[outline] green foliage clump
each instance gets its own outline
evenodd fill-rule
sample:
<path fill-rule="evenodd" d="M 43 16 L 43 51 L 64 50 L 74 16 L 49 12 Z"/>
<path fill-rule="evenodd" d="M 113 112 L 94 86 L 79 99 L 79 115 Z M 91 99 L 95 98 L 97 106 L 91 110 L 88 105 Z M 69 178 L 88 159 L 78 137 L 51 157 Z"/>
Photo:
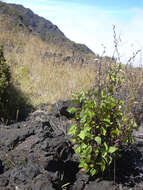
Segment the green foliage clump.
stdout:
<path fill-rule="evenodd" d="M 10 84 L 10 79 L 11 77 L 9 68 L 4 57 L 3 51 L 3 47 L 1 45 L 0 48 L 0 108 L 1 112 L 0 110 L 0 116 L 4 110 L 3 109 L 5 101 L 4 103 L 4 101 L 6 94 L 8 88 Z"/>
<path fill-rule="evenodd" d="M 10 73 L 8 65 L 7 66 L 6 61 L 3 54 L 3 48 L 4 47 L 0 46 L 0 97 L 3 96 L 4 93 L 6 88 L 8 87 L 10 80 Z"/>
<path fill-rule="evenodd" d="M 98 87 L 93 90 L 89 90 L 88 92 L 82 92 L 78 94 L 73 95 L 74 99 L 74 103 L 76 106 L 69 109 L 69 112 L 75 114 L 75 121 L 72 125 L 69 131 L 69 134 L 72 135 L 73 142 L 76 146 L 75 152 L 79 154 L 80 158 L 80 162 L 79 167 L 85 169 L 83 170 L 93 176 L 96 174 L 102 173 L 112 162 L 115 158 L 119 156 L 119 152 L 122 145 L 133 142 L 133 138 L 132 133 L 134 128 L 136 128 L 136 124 L 133 118 L 130 114 L 125 113 L 123 107 L 124 103 L 117 95 L 119 90 L 121 86 L 124 82 L 123 73 L 120 63 L 114 62 L 116 63 L 112 63 L 106 72 L 106 79 L 102 82 L 99 76 Z"/>

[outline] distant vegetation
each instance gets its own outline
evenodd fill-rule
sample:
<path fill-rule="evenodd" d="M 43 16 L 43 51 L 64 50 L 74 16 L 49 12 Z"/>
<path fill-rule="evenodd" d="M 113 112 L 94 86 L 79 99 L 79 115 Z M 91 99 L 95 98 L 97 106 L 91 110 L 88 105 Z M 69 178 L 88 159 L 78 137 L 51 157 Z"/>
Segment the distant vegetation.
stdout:
<path fill-rule="evenodd" d="M 6 65 L 6 61 L 3 54 L 3 49 L 1 45 L 0 50 L 0 105 L 1 115 L 3 111 L 4 113 L 4 106 L 7 100 L 7 91 L 9 87 L 10 83 L 10 77 L 11 79 L 9 68 L 7 64 Z"/>

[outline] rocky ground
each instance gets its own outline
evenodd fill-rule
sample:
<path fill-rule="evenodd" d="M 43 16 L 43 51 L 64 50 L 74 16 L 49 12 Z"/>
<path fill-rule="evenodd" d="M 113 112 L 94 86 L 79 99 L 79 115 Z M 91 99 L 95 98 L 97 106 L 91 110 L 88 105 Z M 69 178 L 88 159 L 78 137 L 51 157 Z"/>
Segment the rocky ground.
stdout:
<path fill-rule="evenodd" d="M 67 134 L 71 121 L 72 116 L 66 110 L 67 107 L 71 106 L 71 101 L 63 102 L 61 101 L 53 105 L 43 104 L 24 121 L 6 126 L 2 124 L 0 126 L 0 190 L 67 190 L 138 190 L 143 190 L 143 144 L 141 138 L 137 138 L 136 142 L 132 145 L 123 148 L 122 152 L 123 154 L 122 158 L 116 161 L 115 166 L 108 171 L 104 176 L 100 176 L 92 179 L 86 174 L 78 168 L 79 158 L 74 152 L 73 146 L 71 142 L 71 139 Z M 141 129 L 136 135 L 137 136 L 141 135 L 142 131 Z"/>

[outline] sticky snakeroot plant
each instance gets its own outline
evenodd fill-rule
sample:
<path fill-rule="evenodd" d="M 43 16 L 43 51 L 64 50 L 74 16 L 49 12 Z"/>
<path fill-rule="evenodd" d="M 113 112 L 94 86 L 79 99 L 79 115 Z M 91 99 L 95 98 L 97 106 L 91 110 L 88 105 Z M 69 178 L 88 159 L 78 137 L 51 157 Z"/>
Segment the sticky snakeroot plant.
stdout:
<path fill-rule="evenodd" d="M 72 125 L 68 133 L 72 135 L 73 143 L 76 145 L 75 152 L 79 154 L 80 158 L 80 162 L 79 167 L 84 169 L 84 171 L 92 176 L 96 174 L 103 173 L 116 157 L 118 158 L 121 145 L 133 142 L 133 137 L 132 135 L 133 129 L 137 127 L 135 122 L 130 115 L 126 114 L 123 110 L 123 106 L 124 102 L 118 98 L 117 98 L 116 94 L 124 82 L 123 73 L 120 63 L 114 62 L 110 66 L 106 74 L 106 81 L 104 81 L 104 85 L 100 83 L 98 84 L 98 88 L 94 90 L 90 90 L 87 92 L 82 92 L 78 94 L 73 94 L 74 104 L 79 105 L 69 109 L 68 111 L 75 114 L 75 121 Z"/>

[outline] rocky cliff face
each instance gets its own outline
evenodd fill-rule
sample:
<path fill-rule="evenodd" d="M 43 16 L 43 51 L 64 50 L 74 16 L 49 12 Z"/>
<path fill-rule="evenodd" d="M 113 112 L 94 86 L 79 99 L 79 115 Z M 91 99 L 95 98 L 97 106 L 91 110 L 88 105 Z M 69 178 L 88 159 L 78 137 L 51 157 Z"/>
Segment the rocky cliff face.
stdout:
<path fill-rule="evenodd" d="M 66 38 L 64 34 L 59 30 L 57 26 L 51 23 L 50 21 L 43 18 L 35 14 L 29 9 L 25 8 L 21 5 L 13 4 L 8 4 L 0 2 L 0 15 L 6 15 L 11 17 L 12 19 L 13 17 L 13 22 L 18 25 L 22 27 L 22 26 L 28 27 L 26 28 L 30 30 L 29 31 L 37 33 L 42 37 L 40 38 L 46 38 L 46 35 L 48 38 L 48 34 L 50 37 L 50 34 L 56 37 L 56 36 L 60 38 Z"/>
<path fill-rule="evenodd" d="M 0 127 L 0 190 L 55 190 L 53 189 L 60 190 L 101 190 L 114 189 L 118 190 L 120 189 L 127 190 L 134 187 L 137 190 L 141 190 L 143 186 L 142 182 L 143 178 L 143 166 L 142 162 L 143 156 L 143 142 L 137 142 L 129 147 L 124 147 L 122 151 L 122 158 L 116 161 L 116 172 L 114 176 L 114 167 L 110 167 L 110 175 L 108 171 L 103 177 L 99 176 L 92 179 L 86 174 L 78 168 L 79 161 L 79 157 L 75 154 L 73 145 L 70 138 L 67 134 L 72 116 L 65 110 L 71 106 L 71 101 L 64 102 L 60 101 L 53 105 L 43 104 L 34 112 L 30 114 L 26 121 L 13 124 L 8 126 L 2 125 Z"/>

